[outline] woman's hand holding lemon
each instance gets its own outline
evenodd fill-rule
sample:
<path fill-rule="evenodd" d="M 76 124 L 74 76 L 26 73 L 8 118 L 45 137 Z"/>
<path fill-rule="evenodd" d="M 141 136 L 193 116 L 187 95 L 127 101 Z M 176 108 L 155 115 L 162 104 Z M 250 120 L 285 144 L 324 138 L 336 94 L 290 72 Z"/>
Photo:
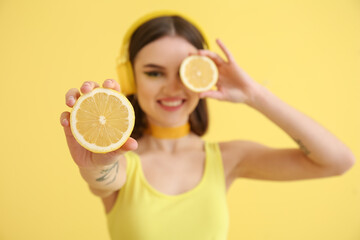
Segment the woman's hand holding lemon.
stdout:
<path fill-rule="evenodd" d="M 198 54 L 202 56 L 206 56 L 214 61 L 218 69 L 219 74 L 219 78 L 217 84 L 217 90 L 212 90 L 200 93 L 201 98 L 208 97 L 224 101 L 228 101 L 238 103 L 242 103 L 251 104 L 252 97 L 256 90 L 259 85 L 254 81 L 251 78 L 246 72 L 239 67 L 229 50 L 225 46 L 220 40 L 217 40 L 217 43 L 225 55 L 226 57 L 226 61 L 217 54 L 208 50 L 199 50 Z"/>
<path fill-rule="evenodd" d="M 61 115 L 60 121 L 64 129 L 65 134 L 68 146 L 73 159 L 77 165 L 81 168 L 85 168 L 108 165 L 114 163 L 123 152 L 126 151 L 133 150 L 137 148 L 137 143 L 135 139 L 130 138 L 123 143 L 122 147 L 113 151 L 106 153 L 95 153 L 83 147 L 75 138 L 70 126 L 70 112 L 63 112 Z M 94 89 L 100 86 L 95 82 L 84 82 L 79 91 L 78 89 L 73 88 L 69 90 L 66 94 L 66 105 L 73 108 L 76 102 L 81 95 L 87 94 L 93 91 Z M 116 91 L 120 91 L 120 87 L 118 83 L 114 80 L 108 79 L 102 84 L 103 88 L 115 90 Z"/>

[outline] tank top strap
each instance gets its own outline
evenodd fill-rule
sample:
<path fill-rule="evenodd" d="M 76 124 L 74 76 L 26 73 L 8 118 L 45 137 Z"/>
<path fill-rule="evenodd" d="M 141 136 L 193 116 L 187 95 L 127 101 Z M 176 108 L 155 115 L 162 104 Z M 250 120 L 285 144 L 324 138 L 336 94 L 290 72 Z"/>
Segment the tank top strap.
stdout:
<path fill-rule="evenodd" d="M 223 164 L 222 157 L 219 145 L 217 142 L 205 142 L 206 160 L 208 175 L 207 177 L 212 181 L 212 184 L 216 184 L 220 189 L 221 187 L 226 194 L 226 183 Z"/>
<path fill-rule="evenodd" d="M 139 164 L 138 161 L 139 160 L 137 154 L 131 151 L 130 151 L 126 153 L 125 152 L 126 164 L 127 162 L 126 173 L 127 177 L 129 177 L 133 176 L 136 171 L 138 171 Z"/>
<path fill-rule="evenodd" d="M 141 184 L 140 177 L 141 166 L 139 156 L 134 152 L 130 151 L 126 153 L 125 152 L 126 164 L 127 162 L 126 173 L 126 183 L 122 188 L 120 191 L 120 195 L 122 195 L 129 191 L 132 192 L 137 191 L 137 189 L 141 188 Z"/>

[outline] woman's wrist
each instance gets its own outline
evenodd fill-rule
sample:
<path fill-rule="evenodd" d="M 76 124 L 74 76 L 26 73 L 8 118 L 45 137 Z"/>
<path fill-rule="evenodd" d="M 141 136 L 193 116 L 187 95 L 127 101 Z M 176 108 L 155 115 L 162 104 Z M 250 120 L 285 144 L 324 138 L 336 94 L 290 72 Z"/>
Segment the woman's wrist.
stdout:
<path fill-rule="evenodd" d="M 91 167 L 87 168 L 79 168 L 81 175 L 91 188 L 103 191 L 112 191 L 118 188 L 119 182 L 123 182 L 124 174 L 118 174 L 121 172 L 125 172 L 125 168 L 124 164 L 119 161 L 116 161 L 110 165 L 98 166 Z"/>
<path fill-rule="evenodd" d="M 253 82 L 248 88 L 247 93 L 247 97 L 244 102 L 246 104 L 252 108 L 257 109 L 255 110 L 260 110 L 262 105 L 264 104 L 264 101 L 266 101 L 266 97 L 269 93 L 269 92 L 265 87 L 260 84 L 256 82 Z"/>

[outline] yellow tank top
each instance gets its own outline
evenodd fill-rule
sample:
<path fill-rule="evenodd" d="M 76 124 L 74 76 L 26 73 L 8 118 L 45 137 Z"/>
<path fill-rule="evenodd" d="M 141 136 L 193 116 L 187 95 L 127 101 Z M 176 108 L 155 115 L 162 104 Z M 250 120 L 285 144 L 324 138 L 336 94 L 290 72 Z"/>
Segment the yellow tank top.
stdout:
<path fill-rule="evenodd" d="M 219 147 L 217 143 L 205 143 L 205 144 L 206 159 L 204 173 L 201 180 L 197 186 L 189 191 L 178 195 L 167 195 L 158 191 L 147 182 L 142 171 L 141 162 L 139 156 L 133 152 L 126 153 L 127 167 L 127 179 L 125 184 L 120 190 L 115 204 L 112 210 L 107 214 L 108 226 L 110 234 L 112 240 L 226 240 L 229 222 L 226 195 L 226 187 L 223 167 L 221 155 Z"/>

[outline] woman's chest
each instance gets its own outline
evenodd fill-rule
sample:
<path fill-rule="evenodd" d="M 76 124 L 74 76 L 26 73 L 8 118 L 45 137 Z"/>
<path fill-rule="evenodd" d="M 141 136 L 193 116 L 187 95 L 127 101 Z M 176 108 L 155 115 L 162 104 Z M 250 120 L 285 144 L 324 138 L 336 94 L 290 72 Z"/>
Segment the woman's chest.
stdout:
<path fill-rule="evenodd" d="M 186 153 L 178 154 L 160 153 L 156 153 L 140 155 L 141 169 L 145 179 L 149 185 L 159 192 L 169 195 L 176 195 L 187 192 L 196 187 L 201 181 L 204 175 L 206 164 L 205 152 L 188 152 Z"/>

